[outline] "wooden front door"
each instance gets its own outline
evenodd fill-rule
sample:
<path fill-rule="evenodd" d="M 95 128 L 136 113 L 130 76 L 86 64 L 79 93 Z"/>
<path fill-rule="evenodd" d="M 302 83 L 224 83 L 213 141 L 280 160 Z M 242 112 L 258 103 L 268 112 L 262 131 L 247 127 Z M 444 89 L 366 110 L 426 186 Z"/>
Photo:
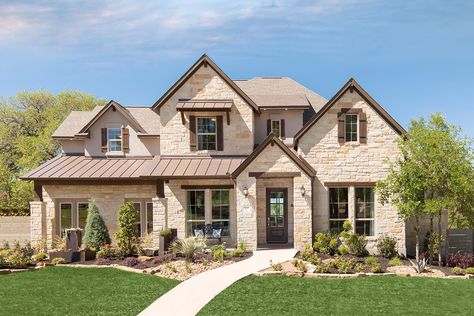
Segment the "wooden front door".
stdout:
<path fill-rule="evenodd" d="M 267 243 L 287 243 L 288 241 L 288 192 L 287 188 L 267 188 L 266 192 L 267 208 Z"/>

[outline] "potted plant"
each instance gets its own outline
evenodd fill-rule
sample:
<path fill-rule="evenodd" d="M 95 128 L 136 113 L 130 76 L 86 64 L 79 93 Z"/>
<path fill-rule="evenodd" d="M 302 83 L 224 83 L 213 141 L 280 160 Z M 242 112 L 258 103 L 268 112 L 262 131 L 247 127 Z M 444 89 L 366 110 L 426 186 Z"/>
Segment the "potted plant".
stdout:
<path fill-rule="evenodd" d="M 172 230 L 169 228 L 164 228 L 160 230 L 159 235 L 159 256 L 164 255 L 166 249 L 167 250 L 168 249 L 171 243 L 172 239 Z"/>
<path fill-rule="evenodd" d="M 154 256 L 156 251 L 156 250 L 153 246 L 153 233 L 151 233 L 142 239 L 141 238 L 142 249 L 145 256 Z"/>

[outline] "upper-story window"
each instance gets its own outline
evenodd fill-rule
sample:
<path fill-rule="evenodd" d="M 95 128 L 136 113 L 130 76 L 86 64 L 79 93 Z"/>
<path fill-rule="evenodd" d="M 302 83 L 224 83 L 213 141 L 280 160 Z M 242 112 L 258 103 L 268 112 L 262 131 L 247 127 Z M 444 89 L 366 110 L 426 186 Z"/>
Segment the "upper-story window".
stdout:
<path fill-rule="evenodd" d="M 197 117 L 197 144 L 198 150 L 217 150 L 217 126 L 215 117 Z"/>
<path fill-rule="evenodd" d="M 281 121 L 279 120 L 272 120 L 271 123 L 271 130 L 273 134 L 277 137 L 280 137 L 281 135 Z"/>
<path fill-rule="evenodd" d="M 285 120 L 283 119 L 268 119 L 267 122 L 267 134 L 268 136 L 271 132 L 272 133 L 277 137 L 283 139 L 285 139 Z"/>
<path fill-rule="evenodd" d="M 356 114 L 346 114 L 345 117 L 345 141 L 348 142 L 356 142 L 358 139 L 358 115 Z"/>
<path fill-rule="evenodd" d="M 121 152 L 122 150 L 122 132 L 121 128 L 109 128 L 107 129 L 108 139 L 107 137 L 108 143 L 108 151 L 111 152 Z"/>

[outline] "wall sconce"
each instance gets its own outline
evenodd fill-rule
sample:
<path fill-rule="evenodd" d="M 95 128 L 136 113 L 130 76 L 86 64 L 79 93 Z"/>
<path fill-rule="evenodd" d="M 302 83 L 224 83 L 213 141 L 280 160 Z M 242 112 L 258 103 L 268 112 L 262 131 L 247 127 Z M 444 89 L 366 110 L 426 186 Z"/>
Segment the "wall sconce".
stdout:
<path fill-rule="evenodd" d="M 304 196 L 305 196 L 306 191 L 304 186 L 301 186 L 300 191 L 301 191 L 301 195 Z"/>
<path fill-rule="evenodd" d="M 247 197 L 249 193 L 248 190 L 249 189 L 245 186 L 243 189 L 243 193 L 245 197 Z"/>

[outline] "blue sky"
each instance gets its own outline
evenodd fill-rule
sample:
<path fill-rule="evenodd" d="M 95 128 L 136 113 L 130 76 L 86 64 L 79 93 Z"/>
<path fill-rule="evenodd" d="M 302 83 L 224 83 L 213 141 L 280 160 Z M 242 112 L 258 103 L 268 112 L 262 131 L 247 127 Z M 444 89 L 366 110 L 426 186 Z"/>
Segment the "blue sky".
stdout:
<path fill-rule="evenodd" d="M 474 1 L 421 1 L 331 0 L 309 1 L 299 0 L 277 1 L 120 1 L 0 1 L 0 96 L 7 97 L 24 90 L 46 89 L 56 92 L 68 89 L 85 91 L 101 98 L 117 100 L 123 104 L 150 105 L 179 78 L 196 59 L 206 52 L 233 79 L 243 79 L 258 76 L 289 76 L 329 99 L 350 77 L 354 78 L 406 128 L 411 119 L 437 112 L 443 113 L 450 122 L 461 126 L 467 135 L 474 136 L 474 15 Z"/>

